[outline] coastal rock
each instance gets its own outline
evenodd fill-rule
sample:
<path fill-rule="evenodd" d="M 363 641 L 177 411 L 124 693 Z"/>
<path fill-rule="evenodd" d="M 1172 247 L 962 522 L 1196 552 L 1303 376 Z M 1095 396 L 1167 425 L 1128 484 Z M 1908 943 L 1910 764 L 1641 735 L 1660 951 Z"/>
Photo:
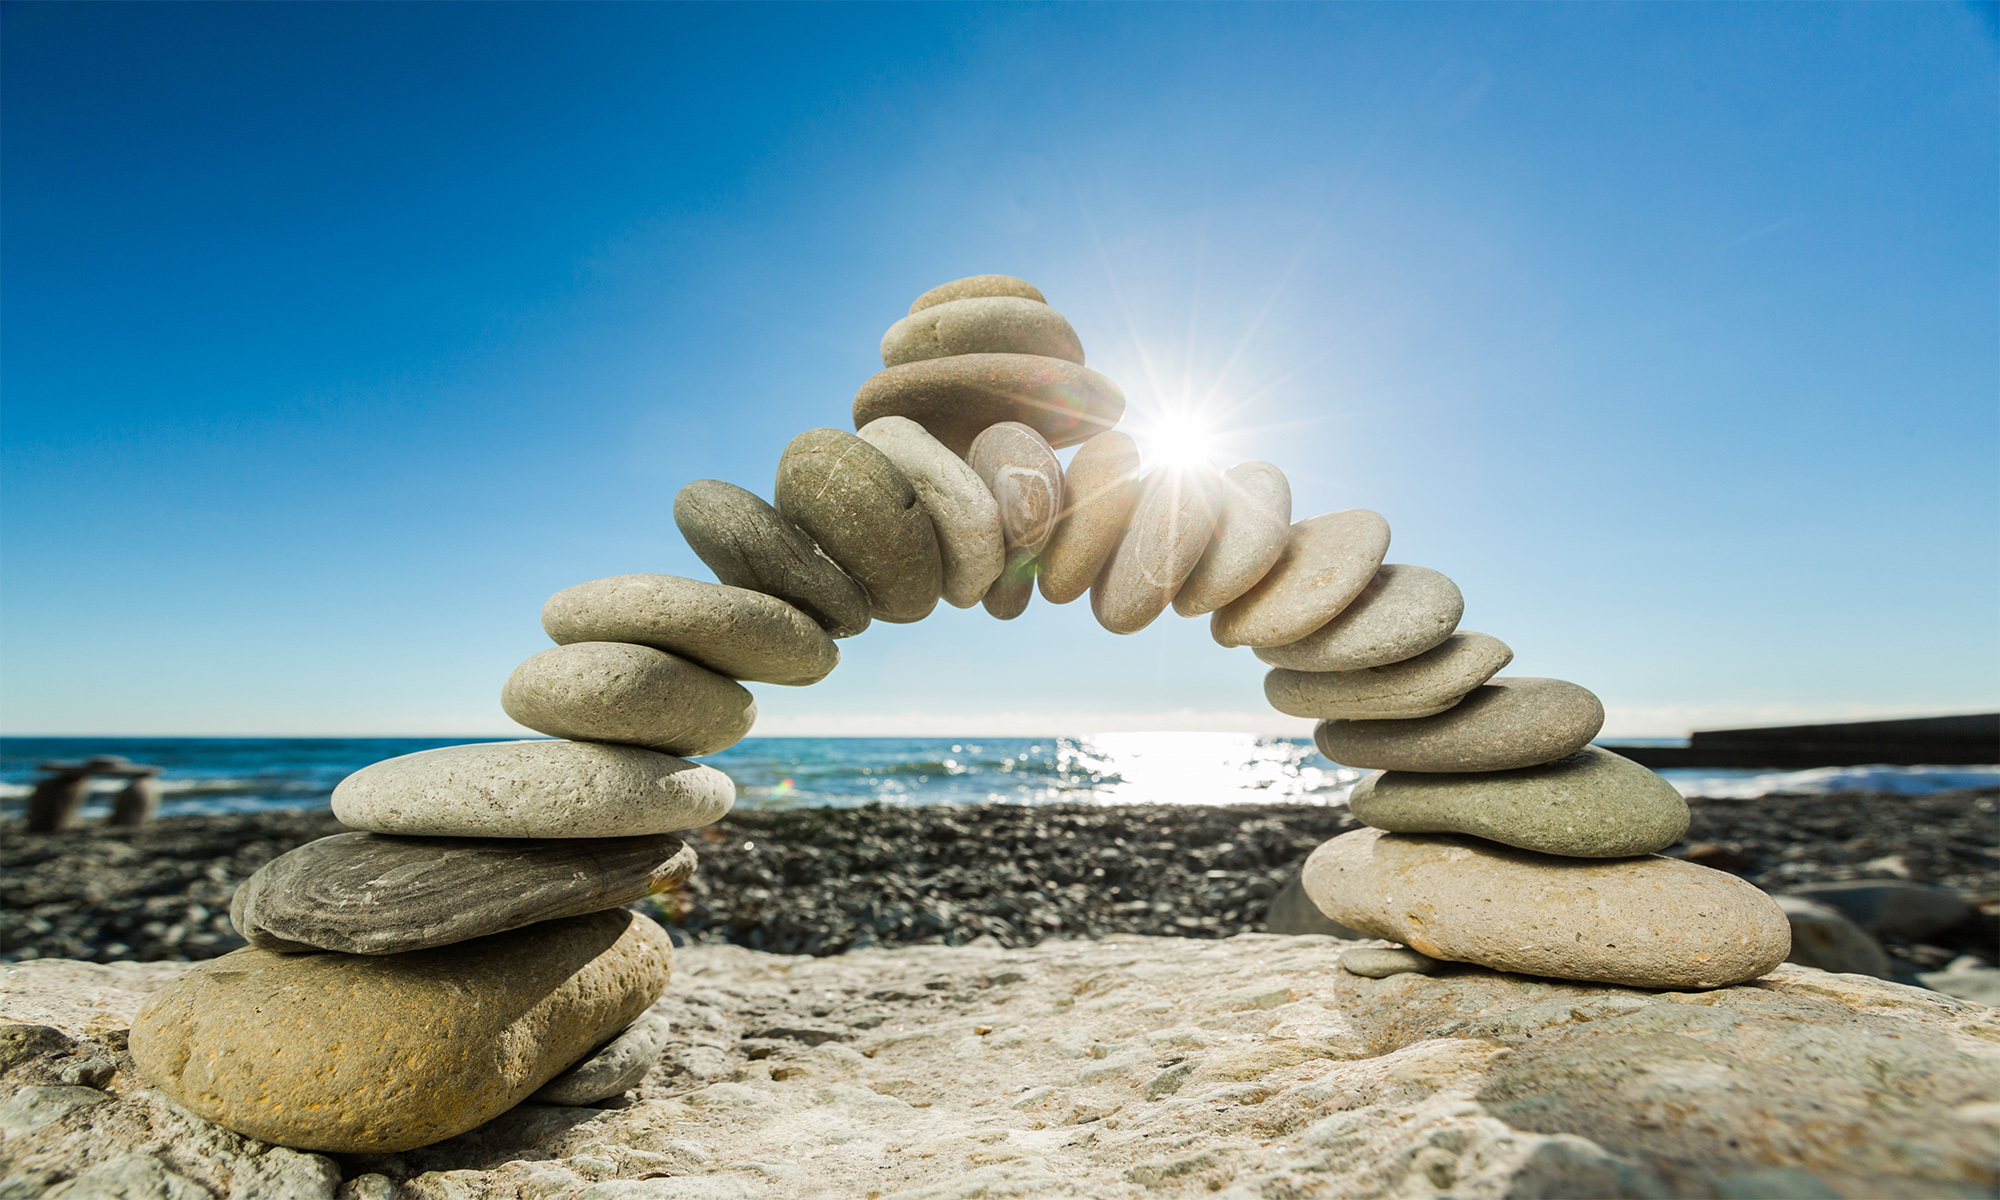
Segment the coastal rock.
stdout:
<path fill-rule="evenodd" d="M 839 649 L 816 621 L 794 606 L 760 591 L 660 574 L 627 574 L 590 581 L 558 592 L 543 606 L 542 628 L 557 643 L 603 642 L 636 644 L 662 650 L 729 678 L 803 687 L 823 679 L 839 663 Z"/>
<path fill-rule="evenodd" d="M 671 1031 L 664 1017 L 649 1011 L 583 1060 L 539 1088 L 528 1098 L 535 1103 L 570 1106 L 589 1105 L 621 1095 L 641 1081 L 661 1057 Z"/>
<path fill-rule="evenodd" d="M 1512 660 L 1512 649 L 1488 635 L 1467 631 L 1456 633 L 1437 647 L 1402 662 L 1353 671 L 1309 672 L 1276 667 L 1266 674 L 1265 693 L 1274 708 L 1289 715 L 1335 719 L 1413 719 L 1437 714 L 1454 707 L 1470 690 L 1483 684 Z"/>
<path fill-rule="evenodd" d="M 283 955 L 248 948 L 196 967 L 153 996 L 139 1012 L 129 1035 L 132 1057 L 145 1078 L 186 1109 L 239 1133 L 299 1149 L 352 1153 L 395 1152 L 429 1144 L 473 1128 L 512 1107 L 648 1008 L 667 986 L 672 950 L 665 932 L 646 918 L 622 909 L 569 918 L 436 949 L 389 956 Z"/>
<path fill-rule="evenodd" d="M 1280 557 L 1289 541 L 1291 498 L 1288 480 L 1274 464 L 1251 460 L 1224 471 L 1219 491 L 1220 509 L 1213 537 L 1203 556 L 1173 599 L 1174 610 L 1183 617 L 1203 616 L 1233 601 L 1259 582 Z"/>
<path fill-rule="evenodd" d="M 620 907 L 680 884 L 695 872 L 695 852 L 674 836 L 659 834 L 627 838 L 529 839 L 411 838 L 356 832 L 319 839 L 268 862 L 237 889 L 230 910 L 231 923 L 255 947 L 281 952 L 317 949 L 353 954 L 382 954 L 444 946 L 549 920 Z"/>
<path fill-rule="evenodd" d="M 1253 653 L 1267 664 L 1303 671 L 1351 671 L 1408 660 L 1440 644 L 1456 630 L 1464 609 L 1463 595 L 1451 579 L 1429 568 L 1399 564 L 1384 564 L 1362 592 L 1330 621 L 1298 641 L 1279 646 L 1257 647 Z"/>
<path fill-rule="evenodd" d="M 1424 772 L 1481 772 L 1509 770 L 1552 762 L 1584 747 L 1601 730 L 1605 713 L 1593 693 L 1570 682 L 1519 676 L 1496 679 L 1472 691 L 1455 706 L 1435 716 L 1398 720 L 1323 720 L 1315 729 L 1315 744 L 1332 761 L 1353 767 Z"/>
<path fill-rule="evenodd" d="M 1680 841 L 1690 825 L 1690 811 L 1678 791 L 1663 778 L 1631 760 L 1592 745 L 1546 765 L 1507 771 L 1455 774 L 1392 771 L 1367 777 L 1353 791 L 1348 807 L 1357 819 L 1376 828 L 1399 833 L 1461 833 L 1541 853 L 1583 858 L 1623 857 L 1655 853 Z"/>
<path fill-rule="evenodd" d="M 801 528 L 868 592 L 874 617 L 897 623 L 916 622 L 931 613 L 943 591 L 942 559 L 934 525 L 910 482 L 882 452 L 853 434 L 824 427 L 801 433 L 788 444 L 779 461 L 775 497 L 778 510 Z"/>
<path fill-rule="evenodd" d="M 1429 975 L 1437 972 L 1444 965 L 1437 960 L 1405 947 L 1359 947 L 1343 951 L 1338 960 L 1341 969 L 1351 974 L 1373 979 L 1387 978 L 1394 975 L 1413 973 Z"/>
<path fill-rule="evenodd" d="M 1307 893 L 1327 916 L 1376 937 L 1400 942 L 1432 958 L 1466 962 L 1526 974 L 1648 988 L 1717 988 L 1759 978 L 1783 962 L 1791 946 L 1786 914 L 1768 895 L 1733 875 L 1662 857 L 1585 860 L 1533 853 L 1454 835 L 1405 835 L 1364 828 L 1332 839 L 1314 852 L 1301 873 Z"/>
<path fill-rule="evenodd" d="M 611 642 L 577 642 L 538 653 L 518 666 L 502 688 L 502 709 L 518 723 L 554 737 L 640 746 L 680 757 L 714 753 L 738 742 L 753 727 L 757 708 L 750 693 L 732 680 L 672 654 L 646 646 Z"/>
<path fill-rule="evenodd" d="M 1005 556 L 999 505 L 978 473 L 915 422 L 891 415 L 862 426 L 857 436 L 882 452 L 908 480 L 935 526 L 943 570 L 942 597 L 954 606 L 965 609 L 979 602 L 1002 572 Z"/>
<path fill-rule="evenodd" d="M 568 741 L 518 741 L 461 745 L 418 752 L 377 762 L 345 778 L 333 791 L 332 806 L 337 819 L 355 829 L 404 836 L 528 838 L 588 838 L 642 836 L 709 825 L 728 812 L 734 798 L 734 784 L 724 772 L 641 748 Z"/>
<path fill-rule="evenodd" d="M 2000 1008 L 2000 971 L 1972 954 L 1953 959 L 1942 971 L 1920 973 L 1917 978 L 1926 987 L 1967 1002 L 1993 1008 Z"/>
<path fill-rule="evenodd" d="M 865 630 L 871 620 L 868 593 L 830 558 L 808 535 L 761 498 L 737 486 L 715 480 L 698 480 L 683 487 L 676 497 L 673 517 L 686 542 L 723 583 L 770 595 L 805 612 L 833 638 L 851 637 Z"/>
<path fill-rule="evenodd" d="M 1859 879 L 1849 881 L 1806 884 L 1789 889 L 1792 893 L 1835 908 L 1868 933 L 1921 943 L 1959 925 L 1973 915 L 1974 905 L 1967 895 L 1951 889 L 1919 884 L 1900 879 Z"/>
<path fill-rule="evenodd" d="M 1092 611 L 1102 626 L 1115 633 L 1130 634 L 1146 627 L 1164 611 L 1200 559 L 1214 531 L 1218 513 L 1219 475 L 1210 465 L 1196 464 L 1159 468 L 1147 475 L 1123 536 L 1091 591 Z"/>
<path fill-rule="evenodd" d="M 1109 378 L 1086 367 L 1046 356 L 983 353 L 920 361 L 887 368 L 862 384 L 853 403 L 853 419 L 857 428 L 883 416 L 900 415 L 916 421 L 953 452 L 964 456 L 978 433 L 994 423 L 1012 420 L 1032 426 L 1057 448 L 1076 444 L 1115 426 L 1126 408 L 1124 394 Z"/>
<path fill-rule="evenodd" d="M 1063 316 L 1041 301 L 1008 296 L 963 298 L 928 306 L 896 322 L 881 339 L 881 355 L 885 367 L 967 353 L 1013 353 L 1053 357 L 1082 365 L 1086 358 L 1077 335 Z"/>
<path fill-rule="evenodd" d="M 1111 431 L 1096 435 L 1083 443 L 1071 460 L 1064 481 L 1064 511 L 1038 563 L 1037 582 L 1043 598 L 1060 605 L 1075 600 L 1089 590 L 1117 545 L 1139 496 L 1140 454 L 1132 437 L 1119 431 Z"/>
<path fill-rule="evenodd" d="M 1290 539 L 1280 559 L 1251 590 L 1211 615 L 1211 634 L 1222 646 L 1275 646 L 1297 642 L 1333 619 L 1366 588 L 1381 564 L 1391 537 L 1387 521 L 1370 510 L 1354 509 L 1309 518 L 1291 525 Z"/>
<path fill-rule="evenodd" d="M 1791 948 L 1786 961 L 1835 973 L 1867 975 L 1885 979 L 1894 977 L 1895 970 L 1886 953 L 1876 939 L 1856 926 L 1837 910 L 1803 897 L 1782 894 L 1773 897 L 1787 917 L 1791 930 Z"/>
<path fill-rule="evenodd" d="M 1015 277 L 999 274 L 988 274 L 966 277 L 943 284 L 926 291 L 913 302 L 909 311 L 914 314 L 928 308 L 970 298 L 989 297 L 1016 297 L 1039 303 L 1046 303 L 1043 294 L 1031 284 Z"/>

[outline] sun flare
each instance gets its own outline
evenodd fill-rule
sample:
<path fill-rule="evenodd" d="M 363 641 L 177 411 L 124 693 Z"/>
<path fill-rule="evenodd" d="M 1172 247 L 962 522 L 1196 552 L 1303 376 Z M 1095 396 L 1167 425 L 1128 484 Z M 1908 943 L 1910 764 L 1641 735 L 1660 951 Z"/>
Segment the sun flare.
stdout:
<path fill-rule="evenodd" d="M 1144 462 L 1149 469 L 1155 466 L 1182 466 L 1211 461 L 1217 454 L 1217 430 L 1213 423 L 1193 414 L 1167 414 L 1147 422 L 1133 432 Z"/>

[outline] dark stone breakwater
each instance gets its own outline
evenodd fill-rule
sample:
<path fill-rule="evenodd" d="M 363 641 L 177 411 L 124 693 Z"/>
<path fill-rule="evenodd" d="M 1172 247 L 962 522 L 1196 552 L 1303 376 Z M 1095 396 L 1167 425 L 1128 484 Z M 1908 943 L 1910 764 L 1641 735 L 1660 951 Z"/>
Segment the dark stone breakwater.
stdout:
<path fill-rule="evenodd" d="M 1030 945 L 1048 938 L 1130 933 L 1216 938 L 1262 929 L 1267 904 L 1319 842 L 1357 827 L 1345 808 L 1301 805 L 993 806 L 742 811 L 686 837 L 702 859 L 693 880 L 640 905 L 684 938 L 786 953 L 831 954 L 860 946 L 994 939 L 1004 946 Z M 142 829 L 97 828 L 29 835 L 11 821 L 0 835 L 0 961 L 55 956 L 96 961 L 206 959 L 243 945 L 226 918 L 233 889 L 264 863 L 294 846 L 344 830 L 328 811 L 172 817 Z M 1907 797 L 1860 793 L 1692 801 L 1693 827 L 1673 853 L 1736 872 L 1771 892 L 1814 882 L 1902 875 L 1988 897 L 2000 895 L 1999 789 Z M 1993 942 L 1970 928 L 1946 947 L 1888 943 L 1887 950 L 1904 971 L 1933 970 L 1959 952 L 1994 958 Z"/>

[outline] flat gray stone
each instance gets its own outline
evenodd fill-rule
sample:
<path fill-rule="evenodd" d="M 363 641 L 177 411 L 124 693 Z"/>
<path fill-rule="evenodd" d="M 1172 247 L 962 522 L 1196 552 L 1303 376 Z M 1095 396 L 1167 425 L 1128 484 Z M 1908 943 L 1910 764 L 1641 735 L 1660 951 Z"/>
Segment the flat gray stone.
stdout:
<path fill-rule="evenodd" d="M 1037 585 L 1044 599 L 1057 604 L 1069 603 L 1086 593 L 1097 579 L 1121 538 L 1139 496 L 1140 454 L 1131 436 L 1114 430 L 1096 435 L 1083 443 L 1072 458 L 1064 479 L 1064 510 L 1038 564 Z"/>
<path fill-rule="evenodd" d="M 1276 465 L 1250 460 L 1222 473 L 1219 515 L 1210 544 L 1172 601 L 1176 613 L 1185 617 L 1203 616 L 1232 602 L 1260 581 L 1282 555 L 1290 536 L 1291 495 L 1288 481 Z"/>
<path fill-rule="evenodd" d="M 1306 671 L 1348 671 L 1386 665 L 1416 657 L 1447 639 L 1456 629 L 1465 609 L 1462 593 L 1453 582 L 1439 572 L 1419 566 L 1384 564 L 1362 592 L 1334 618 L 1297 642 L 1253 650 L 1260 660 L 1275 666 Z"/>
<path fill-rule="evenodd" d="M 1060 359 L 1037 355 L 981 353 L 926 360 L 890 367 L 870 378 L 857 392 L 852 409 L 856 428 L 884 416 L 899 415 L 916 421 L 956 454 L 966 455 L 974 438 L 991 424 L 1011 420 L 1031 425 L 1056 448 L 1077 444 L 1115 426 L 1125 410 L 1125 396 L 1111 379 L 1086 367 Z"/>
<path fill-rule="evenodd" d="M 722 583 L 770 595 L 805 612 L 833 638 L 851 637 L 865 630 L 871 620 L 868 593 L 830 558 L 808 535 L 761 498 L 737 486 L 716 480 L 698 480 L 683 487 L 675 499 L 674 518 L 685 540 Z"/>
<path fill-rule="evenodd" d="M 810 429 L 791 440 L 780 458 L 774 494 L 778 510 L 797 525 L 868 592 L 872 616 L 895 623 L 916 622 L 931 613 L 943 592 L 943 563 L 935 527 L 910 482 L 886 455 L 856 435 L 833 428 Z"/>
<path fill-rule="evenodd" d="M 659 1060 L 667 1044 L 670 1027 L 665 1017 L 649 1011 L 583 1060 L 544 1085 L 529 1097 L 529 1102 L 569 1106 L 589 1105 L 615 1097 L 638 1085 Z"/>
<path fill-rule="evenodd" d="M 966 609 L 979 602 L 1000 574 L 1006 558 L 999 504 L 974 469 L 908 418 L 890 416 L 871 421 L 857 435 L 883 453 L 905 475 L 932 520 L 938 538 L 943 572 L 942 597 L 953 606 Z"/>
<path fill-rule="evenodd" d="M 1046 303 L 1043 294 L 1031 284 L 1015 277 L 1001 274 L 988 274 L 966 277 L 943 284 L 926 291 L 913 302 L 909 311 L 914 314 L 931 307 L 969 298 L 1005 296 L 1021 298 L 1040 303 Z"/>
<path fill-rule="evenodd" d="M 1783 962 L 1790 949 L 1790 928 L 1783 910 L 1768 896 L 1737 876 L 1665 857 L 1578 859 L 1539 854 L 1458 835 L 1394 835 L 1373 828 L 1345 833 L 1316 848 L 1301 872 L 1306 892 L 1327 916 L 1375 937 L 1398 942 L 1434 959 L 1475 963 L 1502 971 L 1637 987 L 1671 989 L 1724 987 L 1764 976 Z"/>
<path fill-rule="evenodd" d="M 1449 709 L 1511 662 L 1512 650 L 1495 637 L 1464 630 L 1415 658 L 1387 665 L 1352 671 L 1310 672 L 1275 667 L 1266 674 L 1265 693 L 1273 707 L 1289 715 L 1335 719 L 1411 719 L 1434 715 Z"/>
<path fill-rule="evenodd" d="M 1519 677 L 1496 679 L 1468 694 L 1459 704 L 1435 716 L 1401 720 L 1325 720 L 1315 728 L 1315 743 L 1323 754 L 1342 765 L 1386 770 L 1432 772 L 1483 772 L 1509 770 L 1556 761 L 1585 747 L 1602 727 L 1605 713 L 1596 696 L 1578 685 L 1559 680 Z"/>
<path fill-rule="evenodd" d="M 1443 965 L 1440 961 L 1405 947 L 1359 947 L 1343 951 L 1338 960 L 1341 969 L 1351 974 L 1376 979 L 1411 973 L 1428 975 L 1436 973 Z"/>
<path fill-rule="evenodd" d="M 229 916 L 235 928 L 254 947 L 281 952 L 317 949 L 352 954 L 386 954 L 447 945 L 544 921 L 620 907 L 681 884 L 695 872 L 695 852 L 670 833 L 621 838 L 539 839 L 408 838 L 355 831 L 315 840 L 267 863 L 236 889 Z"/>
<path fill-rule="evenodd" d="M 1689 807 L 1674 787 L 1651 770 L 1602 748 L 1587 745 L 1576 753 L 1545 765 L 1515 770 L 1461 774 L 1392 771 L 1367 777 L 1354 791 L 1348 804 L 1355 818 L 1375 828 L 1404 833 L 1462 833 L 1524 849 L 1579 858 L 1623 857 L 1653 853 L 1679 842 L 1690 824 Z"/>
<path fill-rule="evenodd" d="M 670 653 L 729 678 L 795 686 L 809 685 L 827 676 L 839 662 L 840 650 L 816 621 L 794 606 L 760 591 L 660 574 L 625 574 L 591 581 L 560 591 L 543 606 L 543 628 L 556 643 L 607 642 L 639 644 Z"/>
<path fill-rule="evenodd" d="M 1253 588 L 1211 615 L 1211 635 L 1221 646 L 1276 646 L 1297 641 L 1329 622 L 1359 596 L 1376 573 L 1389 546 L 1389 525 L 1380 515 L 1368 510 L 1354 509 L 1314 517 L 1294 523 L 1283 555 Z"/>
<path fill-rule="evenodd" d="M 1207 549 L 1218 518 L 1220 475 L 1207 463 L 1159 468 L 1147 474 L 1124 534 L 1091 591 L 1092 611 L 1102 626 L 1115 633 L 1130 634 L 1146 627 L 1165 610 Z"/>
<path fill-rule="evenodd" d="M 736 792 L 729 776 L 713 768 L 637 747 L 568 741 L 515 741 L 443 747 L 380 761 L 347 777 L 334 790 L 331 803 L 336 817 L 351 828 L 407 836 L 538 838 L 624 837 L 677 831 L 711 824 L 729 811 Z"/>
<path fill-rule="evenodd" d="M 1798 895 L 1778 895 L 1773 898 L 1785 913 L 1791 927 L 1792 945 L 1786 961 L 1835 973 L 1865 975 L 1887 979 L 1895 975 L 1891 960 L 1875 938 L 1856 926 L 1836 909 Z"/>
<path fill-rule="evenodd" d="M 884 367 L 967 353 L 1010 353 L 1040 355 L 1083 364 L 1086 358 L 1076 333 L 1061 314 L 1041 301 L 1009 296 L 963 298 L 929 306 L 901 319 L 886 332 L 880 345 Z"/>
<path fill-rule="evenodd" d="M 751 694 L 732 680 L 678 656 L 647 646 L 613 642 L 577 642 L 544 651 L 519 664 L 502 688 L 501 703 L 507 714 L 520 724 L 555 737 L 638 746 L 682 757 L 715 753 L 739 741 L 753 727 L 757 709 Z"/>

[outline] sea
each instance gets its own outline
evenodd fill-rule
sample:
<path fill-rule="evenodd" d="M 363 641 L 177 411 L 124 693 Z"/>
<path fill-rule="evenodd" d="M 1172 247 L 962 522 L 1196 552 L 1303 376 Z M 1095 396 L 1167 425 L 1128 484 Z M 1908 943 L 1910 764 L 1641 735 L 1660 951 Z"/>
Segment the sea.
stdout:
<path fill-rule="evenodd" d="M 752 737 L 701 761 L 727 772 L 737 784 L 739 808 L 773 808 L 976 804 L 1279 803 L 1343 804 L 1364 772 L 1327 761 L 1307 739 L 1232 733 L 1128 732 L 1037 738 Z M 0 737 L 0 814 L 20 816 L 40 763 L 112 755 L 160 768 L 163 814 L 327 808 L 334 786 L 348 774 L 382 759 L 482 738 L 230 738 Z M 1661 771 L 1686 796 L 1752 798 L 1766 794 L 1859 791 L 1907 794 L 2000 786 L 2000 766 L 1944 767 L 1875 766 L 1779 772 L 1707 769 Z M 106 812 L 120 781 L 100 779 L 85 813 Z"/>

